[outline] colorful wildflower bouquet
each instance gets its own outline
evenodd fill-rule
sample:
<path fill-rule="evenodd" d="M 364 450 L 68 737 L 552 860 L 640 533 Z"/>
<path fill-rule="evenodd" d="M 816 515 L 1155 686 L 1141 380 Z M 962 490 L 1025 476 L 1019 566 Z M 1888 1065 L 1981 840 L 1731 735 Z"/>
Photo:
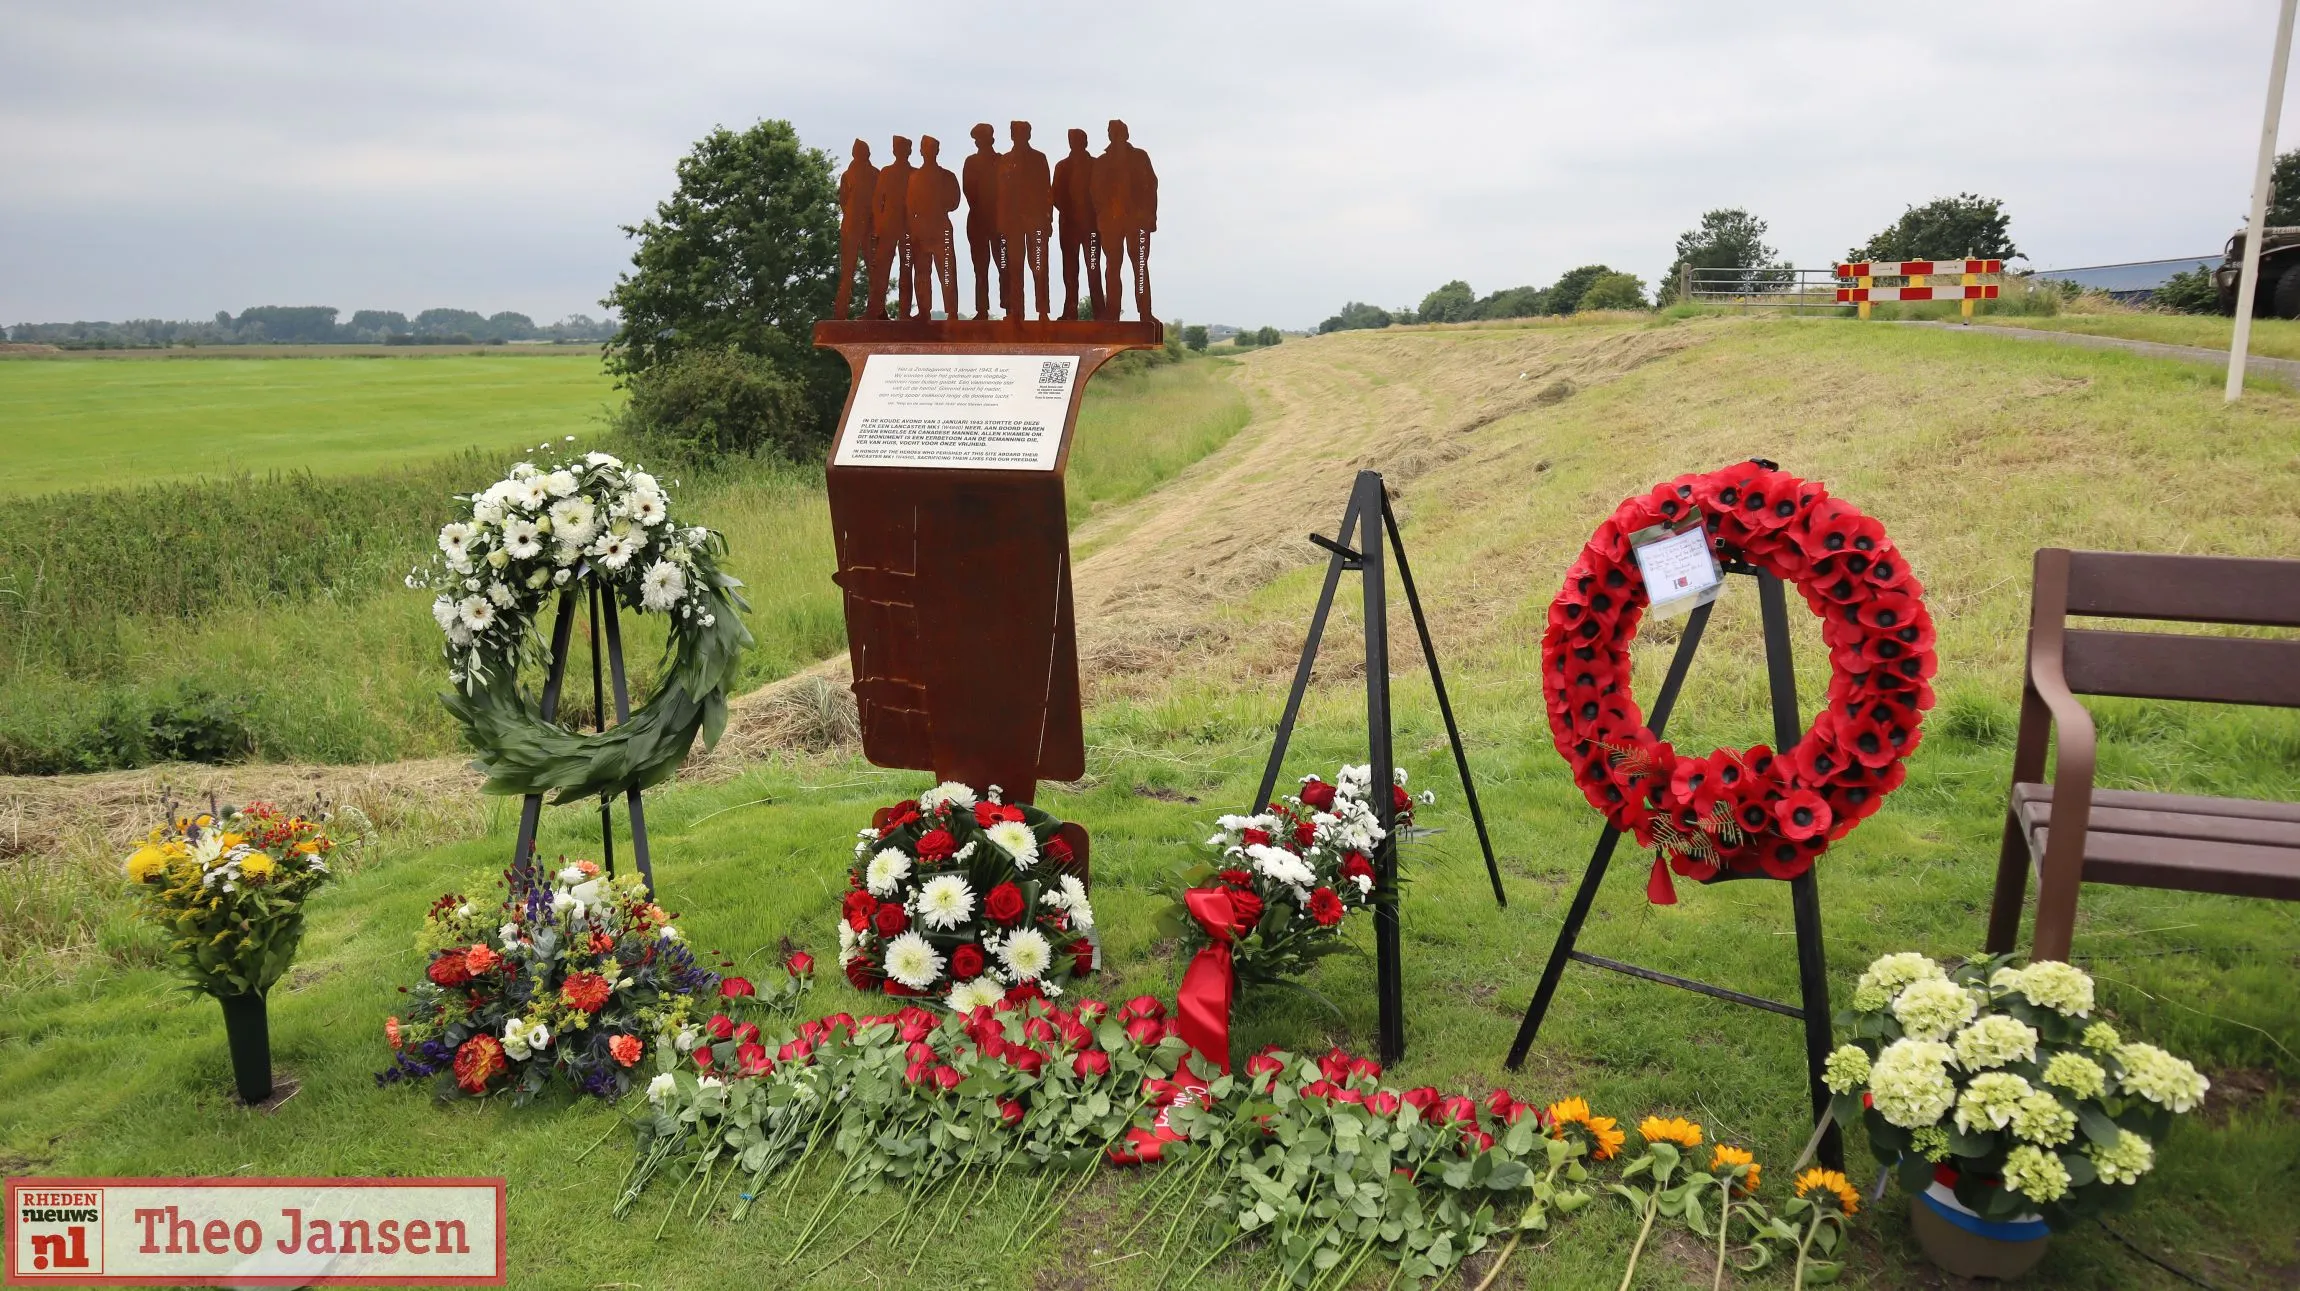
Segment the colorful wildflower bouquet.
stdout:
<path fill-rule="evenodd" d="M 1097 961 L 1093 914 L 1082 875 L 1082 859 L 1061 821 L 1033 805 L 1004 803 L 996 785 L 980 798 L 964 784 L 948 782 L 877 813 L 872 828 L 861 830 L 838 925 L 841 966 L 855 988 L 894 995 L 944 998 L 956 1012 L 996 1004 L 1011 988 L 1028 984 L 1057 999 L 1068 983 L 1093 971 Z"/>
<path fill-rule="evenodd" d="M 2173 1117 L 2200 1106 L 2209 1083 L 2192 1065 L 2150 1044 L 2125 1041 L 2109 1023 L 2089 1020 L 2095 1001 L 2093 979 L 2065 962 L 2041 961 L 2015 968 L 2002 956 L 1945 968 L 1919 953 L 1899 953 L 1876 960 L 1860 977 L 1848 1016 L 1854 1039 L 1831 1054 L 1825 1073 L 1843 1122 L 1860 1113 L 1879 1161 L 1897 1163 L 1904 1187 L 1919 1195 L 1936 1182 L 1952 1189 L 1960 1205 L 1986 1220 L 2003 1221 L 2035 1212 L 2057 1230 L 2077 1219 L 2130 1205 L 2136 1182 L 2149 1171 Z"/>
<path fill-rule="evenodd" d="M 1371 767 L 1344 765 L 1333 782 L 1306 776 L 1298 791 L 1252 816 L 1225 815 L 1207 845 L 1218 850 L 1218 863 L 1198 867 L 1184 876 L 1187 888 L 1219 887 L 1228 897 L 1231 965 L 1239 983 L 1271 983 L 1299 978 L 1320 958 L 1343 948 L 1339 933 L 1346 916 L 1375 902 L 1376 878 L 1371 858 L 1385 837 L 1371 802 Z M 1163 921 L 1166 929 L 1183 937 L 1186 951 L 1202 950 L 1212 938 L 1184 897 Z M 1406 789 L 1407 771 L 1398 767 L 1390 790 L 1398 831 L 1412 825 L 1416 800 Z M 1434 794 L 1424 792 L 1422 804 L 1434 803 Z"/>
<path fill-rule="evenodd" d="M 126 875 L 142 898 L 145 916 L 170 934 L 169 956 L 194 989 L 221 999 L 265 992 L 284 974 L 294 957 L 304 930 L 304 900 L 332 876 L 327 859 L 336 847 L 323 822 L 288 813 L 267 802 L 253 802 L 243 808 L 176 819 L 155 829 L 126 861 Z"/>
<path fill-rule="evenodd" d="M 509 1090 L 515 1103 L 530 1100 L 560 1075 L 584 1093 L 611 1098 L 627 1090 L 649 1045 L 694 1048 L 704 1034 L 694 1018 L 713 1001 L 753 999 L 757 990 L 743 978 L 723 977 L 700 964 L 670 915 L 653 902 L 638 876 L 604 877 L 594 863 L 579 860 L 554 871 L 516 871 L 506 877 L 507 896 L 491 904 L 450 892 L 433 903 L 415 944 L 426 957 L 424 979 L 410 989 L 406 1015 L 388 1018 L 384 1028 L 395 1059 L 377 1078 L 380 1085 L 433 1076 L 441 1097 L 483 1096 Z M 795 996 L 800 985 L 796 977 L 776 997 Z"/>

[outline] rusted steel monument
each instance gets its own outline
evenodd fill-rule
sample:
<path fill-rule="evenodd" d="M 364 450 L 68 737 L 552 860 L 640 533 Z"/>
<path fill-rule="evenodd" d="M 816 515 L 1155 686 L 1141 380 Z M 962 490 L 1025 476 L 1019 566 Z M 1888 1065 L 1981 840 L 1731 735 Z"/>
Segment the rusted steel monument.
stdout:
<path fill-rule="evenodd" d="M 1085 130 L 1069 130 L 1069 152 L 1050 166 L 1026 122 L 1011 122 L 1003 152 L 991 124 L 976 125 L 957 174 L 942 163 L 939 139 L 894 137 L 890 163 L 878 167 L 861 139 L 841 180 L 841 260 L 834 319 L 816 324 L 814 342 L 844 355 L 854 376 L 828 466 L 828 490 L 865 753 L 877 765 L 928 770 L 941 779 L 1002 787 L 1009 801 L 1031 801 L 1040 780 L 1075 779 L 1085 771 L 1063 478 L 1086 378 L 1120 351 L 1162 345 L 1164 328 L 1151 313 L 1149 262 L 1158 184 L 1149 158 L 1114 119 L 1101 154 L 1089 152 Z M 961 316 L 956 211 L 964 201 L 965 257 L 972 267 L 971 317 Z M 1050 315 L 1055 249 L 1060 249 L 1063 315 Z M 1081 267 L 1088 286 L 1083 310 L 1077 285 Z"/>

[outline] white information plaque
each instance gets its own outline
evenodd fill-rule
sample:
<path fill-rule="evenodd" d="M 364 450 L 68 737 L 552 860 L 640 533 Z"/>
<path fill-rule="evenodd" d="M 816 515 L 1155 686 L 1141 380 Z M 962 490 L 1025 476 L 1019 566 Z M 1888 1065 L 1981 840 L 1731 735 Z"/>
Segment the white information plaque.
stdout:
<path fill-rule="evenodd" d="M 1072 355 L 927 354 L 871 354 L 865 359 L 845 431 L 832 465 L 1051 471 L 1056 464 L 1079 361 Z"/>
<path fill-rule="evenodd" d="M 1664 616 L 1691 609 L 1716 599 L 1722 588 L 1722 572 L 1718 567 L 1711 548 L 1709 535 L 1698 513 L 1678 527 L 1653 526 L 1630 535 L 1631 548 L 1646 585 L 1650 611 Z"/>

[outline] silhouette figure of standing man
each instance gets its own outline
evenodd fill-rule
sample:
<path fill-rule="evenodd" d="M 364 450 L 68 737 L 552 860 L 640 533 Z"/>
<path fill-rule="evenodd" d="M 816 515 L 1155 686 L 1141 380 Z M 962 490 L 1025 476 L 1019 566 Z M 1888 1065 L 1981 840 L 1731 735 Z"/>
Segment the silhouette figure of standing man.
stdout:
<path fill-rule="evenodd" d="M 1048 240 L 1052 218 L 1052 193 L 1046 156 L 1030 145 L 1031 125 L 1023 120 L 1010 122 L 1011 147 L 1002 160 L 999 182 L 999 230 L 1005 242 L 1006 255 L 1003 297 L 1008 319 L 1021 319 L 1025 313 L 1025 269 L 1033 280 L 1036 317 L 1043 322 L 1049 315 Z"/>
<path fill-rule="evenodd" d="M 913 168 L 909 160 L 911 140 L 897 135 L 892 140 L 893 160 L 877 174 L 872 201 L 872 247 L 866 316 L 877 321 L 886 317 L 886 295 L 890 270 L 898 271 L 899 317 L 908 317 L 911 311 L 911 251 L 907 244 L 907 202 L 909 181 Z"/>
<path fill-rule="evenodd" d="M 1079 268 L 1083 257 L 1092 314 L 1097 320 L 1105 317 L 1104 286 L 1098 262 L 1090 177 L 1095 159 L 1088 150 L 1089 137 L 1083 129 L 1068 130 L 1069 153 L 1052 168 L 1052 200 L 1057 217 L 1064 288 L 1063 320 L 1077 319 L 1079 311 Z"/>
<path fill-rule="evenodd" d="M 936 282 L 940 280 L 946 318 L 958 318 L 958 306 L 951 216 L 961 201 L 960 179 L 938 163 L 939 141 L 930 135 L 919 140 L 920 164 L 909 176 L 906 209 L 909 251 L 915 277 L 916 317 L 931 320 Z"/>
<path fill-rule="evenodd" d="M 853 144 L 851 165 L 842 173 L 839 189 L 841 215 L 839 272 L 833 317 L 840 320 L 850 317 L 852 297 L 859 263 L 866 273 L 873 262 L 874 191 L 879 169 L 870 161 L 870 149 L 866 141 L 857 138 Z"/>
<path fill-rule="evenodd" d="M 1001 308 L 1008 307 L 1005 278 L 1006 253 L 999 227 L 999 191 L 1003 159 L 994 151 L 995 131 L 989 123 L 978 123 L 970 132 L 977 149 L 965 159 L 962 169 L 964 199 L 967 205 L 966 228 L 970 248 L 975 290 L 975 322 L 989 319 L 991 281 L 995 276 L 999 283 Z"/>
<path fill-rule="evenodd" d="M 1090 185 L 1100 252 L 1106 276 L 1105 293 L 1113 321 L 1119 316 L 1122 258 L 1131 259 L 1136 310 L 1141 321 L 1151 319 L 1151 291 L 1148 267 L 1151 237 L 1156 228 L 1157 180 L 1148 155 L 1131 144 L 1125 122 L 1114 119 L 1108 123 L 1108 146 L 1092 167 Z"/>

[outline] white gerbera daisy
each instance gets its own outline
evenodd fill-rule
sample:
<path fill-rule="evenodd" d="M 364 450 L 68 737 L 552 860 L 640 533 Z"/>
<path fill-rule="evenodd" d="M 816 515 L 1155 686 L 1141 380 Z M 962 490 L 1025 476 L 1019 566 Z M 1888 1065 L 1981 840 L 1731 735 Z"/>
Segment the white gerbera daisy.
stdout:
<path fill-rule="evenodd" d="M 887 944 L 885 966 L 888 977 L 913 990 L 924 990 L 933 985 L 943 972 L 944 960 L 924 937 L 915 932 L 905 931 L 894 938 Z"/>
<path fill-rule="evenodd" d="M 469 631 L 478 632 L 487 630 L 495 621 L 496 609 L 490 602 L 478 595 L 464 597 L 457 607 L 460 621 Z"/>
<path fill-rule="evenodd" d="M 892 897 L 901 881 L 910 874 L 912 866 L 911 859 L 899 849 L 889 847 L 876 851 L 866 869 L 866 888 L 873 894 L 882 898 Z"/>
<path fill-rule="evenodd" d="M 541 482 L 551 497 L 564 498 L 576 492 L 578 485 L 578 481 L 572 472 L 563 469 L 552 472 L 542 477 Z"/>
<path fill-rule="evenodd" d="M 525 560 L 533 558 L 541 552 L 542 548 L 540 528 L 535 521 L 525 518 L 514 518 L 504 525 L 504 550 L 514 559 Z"/>
<path fill-rule="evenodd" d="M 918 901 L 918 914 L 925 925 L 938 930 L 949 930 L 972 915 L 976 898 L 964 878 L 955 874 L 944 874 L 931 879 L 921 889 Z"/>
<path fill-rule="evenodd" d="M 538 511 L 550 504 L 552 495 L 543 475 L 533 475 L 519 481 L 518 491 L 514 496 L 515 503 L 523 510 Z"/>
<path fill-rule="evenodd" d="M 976 797 L 970 787 L 958 782 L 952 781 L 941 783 L 918 796 L 919 810 L 924 814 L 931 814 L 945 802 L 957 809 L 969 810 L 976 804 Z"/>
<path fill-rule="evenodd" d="M 554 534 L 562 543 L 580 546 L 589 540 L 595 529 L 597 518 L 596 507 L 589 498 L 577 496 L 564 499 L 551 507 L 550 514 Z"/>
<path fill-rule="evenodd" d="M 982 1007 L 996 1007 L 1004 997 L 1005 987 L 994 978 L 986 975 L 954 986 L 948 997 L 948 1005 L 954 1012 L 965 1013 Z"/>
<path fill-rule="evenodd" d="M 1034 928 L 1026 928 L 1008 937 L 999 951 L 999 957 L 1010 974 L 1018 980 L 1035 980 L 1044 974 L 1052 964 L 1053 950 L 1045 935 Z"/>
<path fill-rule="evenodd" d="M 642 584 L 642 602 L 645 608 L 659 612 L 667 610 L 684 598 L 687 590 L 686 576 L 679 566 L 667 560 L 658 560 L 645 573 Z"/>
<path fill-rule="evenodd" d="M 651 527 L 660 524 L 667 515 L 665 501 L 659 493 L 634 492 L 625 501 L 623 513 L 642 525 Z"/>
<path fill-rule="evenodd" d="M 468 559 L 470 543 L 474 535 L 473 526 L 460 522 L 451 522 L 442 528 L 437 539 L 438 548 L 453 562 Z"/>
<path fill-rule="evenodd" d="M 1026 823 L 1017 821 L 1002 821 L 986 830 L 989 839 L 1012 855 L 1017 869 L 1028 870 L 1038 857 L 1039 849 L 1034 833 Z"/>
<path fill-rule="evenodd" d="M 603 567 L 612 570 L 620 570 L 628 564 L 637 551 L 637 544 L 626 534 L 610 532 L 593 545 L 592 551 Z"/>

